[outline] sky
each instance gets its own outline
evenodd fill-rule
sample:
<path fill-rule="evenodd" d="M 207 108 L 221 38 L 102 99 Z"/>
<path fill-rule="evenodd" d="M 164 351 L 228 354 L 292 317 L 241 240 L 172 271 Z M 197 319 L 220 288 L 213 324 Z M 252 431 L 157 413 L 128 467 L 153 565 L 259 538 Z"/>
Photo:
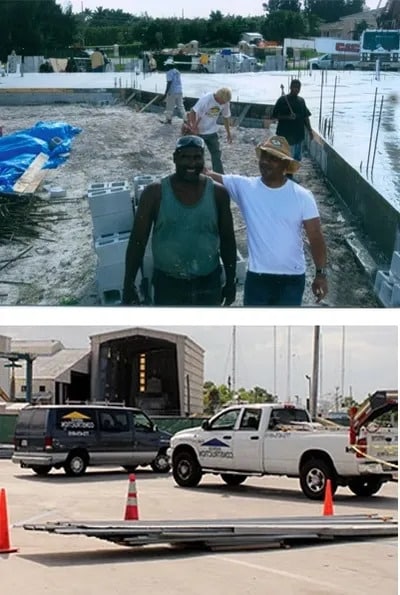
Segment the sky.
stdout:
<path fill-rule="evenodd" d="M 236 389 L 243 387 L 248 389 L 259 386 L 277 394 L 282 401 L 299 396 L 300 402 L 306 398 L 310 384 L 305 375 L 312 375 L 314 326 L 258 326 L 240 325 L 230 326 L 206 325 L 198 326 L 186 325 L 170 326 L 161 324 L 156 326 L 146 325 L 142 327 L 187 335 L 205 349 L 205 380 L 210 380 L 218 384 L 226 384 L 230 375 Z M 358 401 L 362 401 L 368 394 L 380 389 L 396 389 L 398 384 L 398 335 L 396 326 L 351 326 L 321 325 L 320 330 L 321 361 L 320 388 L 321 398 L 329 402 L 333 401 L 336 394 L 350 394 Z M 17 339 L 35 339 L 48 338 L 61 340 L 65 347 L 86 347 L 90 345 L 89 337 L 95 334 L 126 328 L 133 325 L 117 326 L 106 325 L 71 326 L 0 326 L 0 334 Z M 274 335 L 276 339 L 276 373 L 274 365 Z M 235 327 L 236 341 L 232 341 Z"/>
<path fill-rule="evenodd" d="M 71 0 L 73 12 L 79 12 L 83 9 L 95 10 L 98 6 L 104 9 L 120 9 L 128 13 L 139 15 L 145 12 L 152 17 L 178 17 L 193 18 L 198 17 L 207 18 L 212 11 L 219 10 L 224 16 L 228 14 L 246 16 L 253 16 L 262 15 L 264 12 L 262 8 L 263 0 L 223 0 L 219 0 L 217 4 L 212 0 L 202 0 L 202 2 L 185 2 L 182 0 L 148 0 L 144 3 L 135 3 L 130 0 Z M 380 0 L 367 0 L 366 5 L 370 8 L 375 8 Z M 58 0 L 58 3 L 63 6 L 67 4 L 66 0 Z"/>

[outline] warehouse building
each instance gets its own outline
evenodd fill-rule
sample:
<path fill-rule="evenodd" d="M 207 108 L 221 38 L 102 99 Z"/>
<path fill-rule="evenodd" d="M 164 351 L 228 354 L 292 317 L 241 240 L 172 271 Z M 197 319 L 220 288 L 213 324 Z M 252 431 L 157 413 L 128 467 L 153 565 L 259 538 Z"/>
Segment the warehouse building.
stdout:
<path fill-rule="evenodd" d="M 67 349 L 60 341 L 54 340 L 23 341 L 0 337 L 5 352 L 29 354 L 33 357 L 32 374 L 32 391 L 31 400 L 35 402 L 64 403 L 74 401 L 106 401 L 123 403 L 128 406 L 137 406 L 154 415 L 190 415 L 203 413 L 204 350 L 187 336 L 163 331 L 140 328 L 131 328 L 94 335 L 90 337 L 90 347 L 83 349 Z M 27 401 L 27 376 L 25 362 L 17 360 L 15 367 L 7 367 L 7 358 L 0 360 L 0 389 L 9 394 L 12 386 L 12 400 Z"/>

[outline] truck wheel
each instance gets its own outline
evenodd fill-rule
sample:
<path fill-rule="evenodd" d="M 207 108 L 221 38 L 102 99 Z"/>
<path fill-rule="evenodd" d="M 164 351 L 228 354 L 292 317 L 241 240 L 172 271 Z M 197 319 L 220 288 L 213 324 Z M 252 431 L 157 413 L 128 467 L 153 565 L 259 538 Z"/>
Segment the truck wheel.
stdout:
<path fill-rule="evenodd" d="M 225 474 L 221 474 L 222 479 L 227 485 L 232 486 L 237 486 L 243 483 L 247 478 L 247 476 L 245 475 Z"/>
<path fill-rule="evenodd" d="M 183 487 L 193 487 L 197 486 L 201 479 L 202 473 L 200 466 L 194 454 L 187 451 L 182 451 L 175 456 L 173 462 L 173 476 L 177 484 Z"/>
<path fill-rule="evenodd" d="M 137 467 L 137 465 L 133 465 L 129 466 L 124 466 L 123 469 L 129 473 L 134 473 L 136 471 Z"/>
<path fill-rule="evenodd" d="M 82 453 L 72 453 L 68 458 L 64 466 L 65 473 L 69 476 L 78 476 L 82 475 L 85 471 L 87 466 L 87 461 L 85 457 Z"/>
<path fill-rule="evenodd" d="M 358 478 L 350 481 L 348 485 L 349 489 L 357 496 L 362 497 L 368 497 L 373 495 L 377 493 L 380 489 L 383 483 L 380 478 Z"/>
<path fill-rule="evenodd" d="M 52 468 L 52 466 L 50 465 L 46 466 L 42 465 L 38 466 L 32 466 L 32 470 L 38 475 L 40 476 L 44 476 L 48 475 L 48 474 Z"/>
<path fill-rule="evenodd" d="M 314 500 L 323 500 L 325 492 L 326 480 L 331 478 L 331 485 L 332 495 L 334 494 L 337 488 L 337 483 L 331 467 L 325 461 L 318 459 L 309 459 L 302 467 L 300 471 L 300 483 L 302 491 L 307 498 Z"/>
<path fill-rule="evenodd" d="M 169 459 L 166 453 L 159 453 L 152 463 L 151 464 L 153 471 L 160 473 L 168 473 L 170 469 Z"/>

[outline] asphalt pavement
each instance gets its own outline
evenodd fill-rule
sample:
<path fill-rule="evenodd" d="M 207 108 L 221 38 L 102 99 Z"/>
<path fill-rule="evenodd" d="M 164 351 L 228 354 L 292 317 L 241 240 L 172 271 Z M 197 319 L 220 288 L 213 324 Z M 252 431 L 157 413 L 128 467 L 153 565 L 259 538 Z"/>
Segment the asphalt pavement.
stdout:
<path fill-rule="evenodd" d="M 69 478 L 61 471 L 51 472 L 47 478 L 35 476 L 32 471 L 21 469 L 8 460 L 1 460 L 0 465 L 0 486 L 6 490 L 11 544 L 18 552 L 0 556 L 1 592 L 7 595 L 57 595 L 126 594 L 134 591 L 144 595 L 161 592 L 165 595 L 226 595 L 276 595 L 376 595 L 378 590 L 388 595 L 397 595 L 397 539 L 390 538 L 327 542 L 314 545 L 296 545 L 288 549 L 271 549 L 211 552 L 202 549 L 161 546 L 124 547 L 84 536 L 58 535 L 24 530 L 23 524 L 65 520 L 107 521 L 123 519 L 128 488 L 128 475 L 119 469 L 108 470 L 93 468 L 80 478 Z M 218 476 L 205 476 L 198 488 L 186 489 L 176 486 L 171 475 L 156 475 L 148 468 L 137 471 L 136 482 L 140 520 L 223 519 L 322 515 L 322 503 L 307 500 L 300 490 L 297 480 L 284 478 L 250 478 L 241 486 L 233 488 L 225 485 Z M 339 488 L 334 501 L 335 515 L 370 513 L 397 517 L 397 483 L 388 483 L 376 496 L 366 499 L 355 498 L 348 489 Z"/>

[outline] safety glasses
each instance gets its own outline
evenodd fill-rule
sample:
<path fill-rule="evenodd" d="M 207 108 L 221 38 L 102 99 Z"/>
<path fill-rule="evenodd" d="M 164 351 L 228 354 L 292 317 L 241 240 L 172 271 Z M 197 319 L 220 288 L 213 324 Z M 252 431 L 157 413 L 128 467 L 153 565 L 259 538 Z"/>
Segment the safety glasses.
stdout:
<path fill-rule="evenodd" d="M 193 135 L 187 135 L 179 138 L 176 143 L 175 150 L 178 150 L 189 147 L 195 147 L 204 150 L 205 146 L 205 142 L 201 137 Z"/>

